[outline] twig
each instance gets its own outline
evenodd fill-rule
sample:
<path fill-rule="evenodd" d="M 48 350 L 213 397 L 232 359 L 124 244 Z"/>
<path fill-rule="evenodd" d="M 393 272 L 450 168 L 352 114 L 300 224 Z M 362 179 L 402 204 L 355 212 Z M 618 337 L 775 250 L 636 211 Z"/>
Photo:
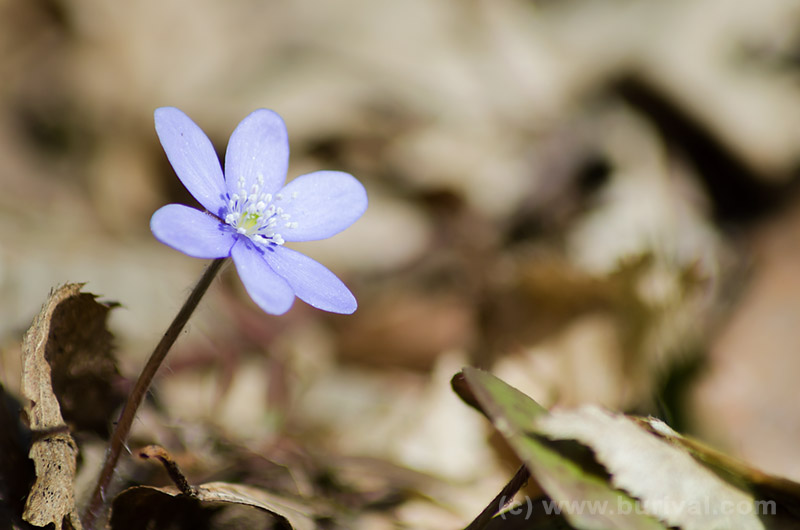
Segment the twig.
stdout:
<path fill-rule="evenodd" d="M 511 501 L 516 494 L 528 481 L 530 474 L 524 463 L 518 470 L 514 476 L 495 498 L 488 504 L 475 520 L 473 520 L 464 530 L 482 530 L 499 511 L 507 504 Z"/>
<path fill-rule="evenodd" d="M 161 462 L 169 476 L 180 492 L 184 495 L 195 498 L 197 497 L 197 488 L 191 485 L 177 464 L 168 452 L 162 447 L 155 445 L 149 445 L 139 451 L 139 456 L 144 459 L 155 458 Z"/>

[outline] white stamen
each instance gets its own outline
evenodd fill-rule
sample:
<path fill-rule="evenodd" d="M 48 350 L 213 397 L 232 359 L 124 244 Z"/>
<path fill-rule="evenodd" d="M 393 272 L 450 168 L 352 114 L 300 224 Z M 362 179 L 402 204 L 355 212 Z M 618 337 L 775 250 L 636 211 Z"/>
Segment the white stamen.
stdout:
<path fill-rule="evenodd" d="M 298 223 L 290 221 L 291 214 L 285 213 L 283 208 L 276 206 L 275 201 L 283 201 L 284 195 L 280 193 L 274 194 L 263 192 L 265 179 L 262 173 L 256 176 L 256 182 L 251 184 L 250 189 L 246 190 L 246 181 L 244 177 L 240 177 L 237 181 L 237 191 L 228 196 L 227 209 L 223 216 L 224 222 L 234 228 L 238 234 L 245 235 L 260 244 L 266 245 L 270 244 L 283 245 L 285 241 L 281 234 L 277 232 L 279 225 L 285 228 L 297 228 Z M 297 191 L 291 194 L 292 199 L 297 198 Z"/>

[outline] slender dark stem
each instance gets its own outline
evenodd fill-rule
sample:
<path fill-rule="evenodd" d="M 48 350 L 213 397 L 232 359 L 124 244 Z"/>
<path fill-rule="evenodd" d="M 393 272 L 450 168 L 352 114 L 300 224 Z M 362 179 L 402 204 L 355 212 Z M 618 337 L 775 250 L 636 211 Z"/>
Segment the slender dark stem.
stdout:
<path fill-rule="evenodd" d="M 92 530 L 98 518 L 104 513 L 105 493 L 112 477 L 137 411 L 150 386 L 152 381 L 164 359 L 181 332 L 214 278 L 221 268 L 227 258 L 221 258 L 215 260 L 210 264 L 152 353 L 130 394 L 112 434 L 106 454 L 106 459 L 94 491 L 85 511 L 82 522 L 85 530 Z"/>
<path fill-rule="evenodd" d="M 155 445 L 151 445 L 140 450 L 139 456 L 144 459 L 154 458 L 160 461 L 164 467 L 170 478 L 181 493 L 186 496 L 196 498 L 198 494 L 197 488 L 191 485 L 175 461 L 167 451 L 162 447 Z"/>
<path fill-rule="evenodd" d="M 512 501 L 517 492 L 526 484 L 530 476 L 527 467 L 523 464 L 518 470 L 514 476 L 495 498 L 490 502 L 478 516 L 465 530 L 480 530 L 484 528 L 494 516 L 507 504 Z"/>

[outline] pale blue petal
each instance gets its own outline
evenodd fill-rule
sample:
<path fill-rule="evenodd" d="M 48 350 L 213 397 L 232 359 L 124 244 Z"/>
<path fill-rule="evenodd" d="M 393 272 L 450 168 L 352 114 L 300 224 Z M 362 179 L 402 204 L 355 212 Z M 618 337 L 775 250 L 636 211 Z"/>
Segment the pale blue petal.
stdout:
<path fill-rule="evenodd" d="M 198 258 L 219 258 L 228 256 L 236 239 L 236 235 L 230 227 L 220 222 L 217 218 L 187 206 L 178 204 L 170 204 L 161 208 L 154 213 L 150 223 L 153 234 L 159 241 L 180 251 L 190 256 Z"/>
<path fill-rule="evenodd" d="M 247 116 L 237 127 L 232 134 L 228 145 L 225 160 L 225 177 L 229 194 L 240 193 L 239 178 L 244 179 L 246 193 L 251 193 L 252 186 L 258 182 L 259 177 L 263 178 L 263 186 L 260 190 L 261 193 L 275 193 L 281 188 L 285 180 L 288 168 L 289 150 L 288 137 L 285 125 L 281 117 L 271 110 L 259 109 Z"/>
<path fill-rule="evenodd" d="M 323 265 L 300 253 L 282 246 L 271 246 L 270 251 L 265 253 L 265 259 L 276 273 L 285 279 L 299 298 L 314 307 L 331 312 L 349 314 L 353 313 L 357 307 L 356 299 L 342 281 Z"/>
<path fill-rule="evenodd" d="M 221 215 L 221 210 L 227 203 L 224 179 L 220 163 L 212 144 L 203 131 L 185 114 L 177 108 L 165 107 L 155 110 L 155 126 L 158 137 L 173 168 L 186 189 L 209 211 L 217 215 Z"/>
<path fill-rule="evenodd" d="M 363 185 L 350 174 L 336 171 L 318 171 L 295 178 L 280 193 L 281 200 L 275 200 L 274 204 L 281 207 L 289 217 L 286 221 L 291 227 L 281 226 L 276 230 L 287 241 L 309 241 L 327 238 L 347 228 L 363 214 L 367 207 L 368 199 Z"/>
<path fill-rule="evenodd" d="M 262 247 L 258 247 L 245 237 L 241 237 L 233 247 L 231 252 L 237 271 L 246 290 L 255 303 L 267 313 L 278 315 L 287 312 L 294 302 L 295 294 L 289 284 L 273 270 L 264 258 L 264 254 L 271 251 Z"/>

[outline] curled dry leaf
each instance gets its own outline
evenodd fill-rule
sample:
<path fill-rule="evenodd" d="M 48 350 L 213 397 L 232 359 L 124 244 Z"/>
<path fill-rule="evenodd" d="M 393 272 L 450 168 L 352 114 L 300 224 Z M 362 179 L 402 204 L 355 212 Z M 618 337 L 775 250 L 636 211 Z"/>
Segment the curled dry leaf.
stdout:
<path fill-rule="evenodd" d="M 800 484 L 767 475 L 680 435 L 658 420 L 631 417 L 590 406 L 569 410 L 546 411 L 528 397 L 487 372 L 465 367 L 453 388 L 468 401 L 475 401 L 528 467 L 532 476 L 562 511 L 572 526 L 580 529 L 603 528 L 664 528 L 663 524 L 684 530 L 723 528 L 780 530 L 797 527 L 800 502 Z"/>
<path fill-rule="evenodd" d="M 579 463 L 564 455 L 532 431 L 535 420 L 548 415 L 547 411 L 527 396 L 487 372 L 472 368 L 465 368 L 462 373 L 475 401 L 480 405 L 480 409 L 492 422 L 530 471 L 531 477 L 550 498 L 542 501 L 556 503 L 543 506 L 550 516 L 564 516 L 573 527 L 582 530 L 597 530 L 611 528 L 635 530 L 665 530 L 664 526 L 649 514 L 633 510 L 627 513 L 616 512 L 617 506 L 634 506 L 634 498 L 608 484 L 607 479 L 593 469 L 584 469 Z M 587 502 L 591 503 L 591 509 L 583 509 Z M 462 386 L 455 386 L 456 391 L 463 390 Z M 530 500 L 529 505 L 532 514 L 533 508 Z M 495 517 L 505 519 L 505 514 Z"/>
<path fill-rule="evenodd" d="M 106 326 L 108 314 L 114 305 L 97 302 L 94 294 L 80 292 L 80 285 L 72 284 L 58 289 L 48 305 L 58 300 L 50 318 L 45 355 L 51 369 L 52 387 L 65 420 L 74 431 L 88 431 L 103 437 L 108 436 L 114 413 L 122 403 L 125 397 L 119 385 L 114 385 L 120 378 L 113 353 L 112 336 Z"/>
<path fill-rule="evenodd" d="M 305 530 L 313 530 L 316 526 L 312 518 L 306 515 L 306 508 L 295 501 L 272 494 L 254 487 L 219 482 L 196 486 L 191 485 L 171 455 L 163 447 L 151 445 L 139 450 L 139 456 L 144 459 L 155 459 L 163 465 L 176 487 L 158 488 L 143 486 L 129 488 L 118 495 L 113 501 L 109 527 L 115 530 L 146 528 L 231 528 L 275 528 Z"/>
<path fill-rule="evenodd" d="M 800 517 L 800 484 L 785 478 L 768 474 L 745 463 L 708 446 L 697 440 L 683 436 L 672 429 L 662 421 L 652 417 L 634 419 L 647 430 L 668 443 L 676 446 L 690 454 L 696 460 L 730 483 L 751 492 L 759 505 L 770 508 L 771 502 L 775 502 L 775 515 L 769 518 L 768 528 L 795 528 Z"/>
<path fill-rule="evenodd" d="M 32 444 L 29 456 L 35 463 L 36 480 L 27 498 L 23 518 L 35 526 L 45 526 L 53 522 L 56 529 L 62 529 L 62 524 L 67 528 L 81 528 L 75 508 L 73 484 L 76 468 L 77 447 L 71 435 L 67 431 L 46 435 Z"/>
<path fill-rule="evenodd" d="M 670 525 L 687 530 L 699 530 L 713 528 L 761 529 L 766 528 L 759 516 L 753 495 L 727 482 L 695 460 L 692 455 L 678 447 L 669 444 L 641 428 L 635 420 L 624 415 L 612 413 L 595 406 L 585 406 L 574 410 L 555 411 L 536 420 L 534 430 L 552 440 L 575 440 L 592 450 L 597 460 L 610 474 L 611 484 L 637 498 L 636 509 L 647 511 Z"/>
<path fill-rule="evenodd" d="M 60 530 L 65 523 L 76 528 L 80 526 L 75 507 L 74 494 L 74 480 L 76 469 L 77 447 L 62 416 L 59 403 L 53 389 L 52 374 L 49 356 L 58 342 L 57 334 L 53 332 L 66 324 L 56 317 L 56 313 L 64 314 L 61 306 L 74 297 L 82 296 L 80 292 L 81 284 L 68 284 L 52 292 L 48 300 L 26 334 L 23 343 L 21 393 L 29 400 L 25 407 L 28 423 L 33 435 L 33 442 L 28 455 L 35 464 L 36 480 L 26 500 L 23 518 L 35 526 L 45 526 L 52 523 Z M 72 321 L 69 325 L 80 326 L 80 321 Z"/>
<path fill-rule="evenodd" d="M 197 486 L 193 496 L 183 495 L 174 487 L 158 488 L 143 486 L 129 488 L 118 495 L 113 501 L 110 522 L 111 530 L 131 530 L 143 528 L 206 528 L 210 529 L 235 527 L 246 528 L 273 528 L 266 523 L 276 524 L 275 528 L 302 530 L 313 530 L 317 528 L 314 519 L 308 514 L 309 509 L 296 502 L 250 486 L 217 482 Z"/>

